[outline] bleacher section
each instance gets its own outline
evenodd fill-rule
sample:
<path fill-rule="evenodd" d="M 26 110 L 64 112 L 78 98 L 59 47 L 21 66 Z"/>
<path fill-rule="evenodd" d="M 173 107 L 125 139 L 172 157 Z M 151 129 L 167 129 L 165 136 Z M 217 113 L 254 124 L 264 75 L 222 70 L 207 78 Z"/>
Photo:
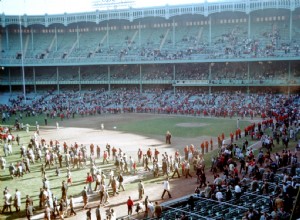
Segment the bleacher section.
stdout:
<path fill-rule="evenodd" d="M 267 213 L 267 216 L 271 215 L 272 209 L 270 209 L 270 198 L 274 198 L 277 197 L 276 186 L 277 183 L 281 188 L 283 185 L 283 176 L 282 172 L 286 168 L 282 169 L 275 175 L 274 182 L 269 182 L 268 192 L 266 193 L 261 190 L 264 183 L 263 181 L 252 181 L 249 179 L 244 183 L 242 179 L 242 196 L 238 199 L 236 198 L 234 188 L 229 188 L 233 197 L 229 200 L 218 201 L 214 198 L 207 198 L 201 193 L 188 195 L 178 199 L 159 204 L 163 207 L 163 213 L 160 219 L 181 219 L 184 214 L 187 219 L 219 220 L 226 219 L 230 219 L 235 220 L 242 219 L 249 210 L 255 210 L 258 214 Z M 278 209 L 278 219 L 290 219 L 290 212 L 282 212 Z M 300 165 L 298 162 L 296 172 L 296 176 L 294 176 L 293 181 L 300 184 Z M 219 191 L 223 194 L 223 198 L 226 198 L 226 185 L 221 187 L 217 187 L 212 191 L 216 192 Z M 297 196 L 298 187 L 292 187 L 292 190 L 294 190 L 293 199 Z M 194 207 L 191 207 L 188 201 L 192 198 L 194 202 Z M 134 216 L 128 216 L 128 219 L 138 219 Z M 152 217 L 144 218 L 149 220 L 158 218 Z M 121 217 L 117 219 L 124 219 L 127 217 Z M 289 168 L 285 170 L 289 173 L 290 169 Z"/>
<path fill-rule="evenodd" d="M 57 81 L 57 71 L 56 67 L 36 67 L 35 69 L 36 75 L 36 79 L 39 81 L 49 81 L 49 82 L 53 81 Z"/>
<path fill-rule="evenodd" d="M 209 78 L 209 71 L 208 64 L 184 64 L 180 65 L 177 65 L 176 68 L 176 80 L 208 80 Z"/>
<path fill-rule="evenodd" d="M 209 19 L 195 16 L 183 21 L 163 21 L 159 19 L 154 19 L 150 22 L 146 20 L 139 23 L 131 23 L 110 21 L 107 26 L 108 30 L 99 29 L 97 25 L 89 24 L 86 29 L 84 24 L 80 23 L 75 27 L 61 29 L 58 27 L 25 29 L 22 36 L 24 56 L 25 59 L 40 59 L 44 60 L 63 59 L 75 59 L 79 58 L 85 60 L 111 60 L 115 61 L 140 60 L 196 59 L 196 57 L 219 59 L 224 58 L 278 57 L 299 56 L 299 45 L 300 31 L 298 17 L 294 17 L 290 37 L 289 13 L 282 11 L 278 12 L 268 11 L 266 12 L 256 12 L 251 15 L 251 22 L 248 30 L 248 17 L 243 14 L 237 14 L 223 13 L 211 16 L 211 33 L 210 30 Z M 19 31 L 14 27 L 10 27 L 1 30 L 1 38 L 2 58 L 9 59 L 20 59 L 21 48 Z"/>
<path fill-rule="evenodd" d="M 147 65 L 143 66 L 142 73 L 143 74 L 142 79 L 147 81 L 158 80 L 169 80 L 173 79 L 173 71 L 172 66 L 168 65 L 158 65 L 152 64 L 154 65 Z"/>
<path fill-rule="evenodd" d="M 134 65 L 129 66 L 125 65 L 118 65 L 120 66 L 115 66 L 111 68 L 111 80 L 137 80 L 140 78 L 139 75 L 139 67 L 138 65 L 134 66 Z"/>

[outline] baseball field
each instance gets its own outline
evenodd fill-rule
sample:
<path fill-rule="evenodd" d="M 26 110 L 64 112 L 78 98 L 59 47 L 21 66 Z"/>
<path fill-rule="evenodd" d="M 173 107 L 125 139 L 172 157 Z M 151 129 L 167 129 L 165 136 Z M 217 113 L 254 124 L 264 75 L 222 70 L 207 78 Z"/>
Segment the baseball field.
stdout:
<path fill-rule="evenodd" d="M 132 156 L 135 161 L 137 161 L 137 151 L 140 147 L 144 153 L 150 147 L 153 151 L 155 147 L 162 153 L 166 152 L 171 156 L 177 149 L 183 156 L 183 148 L 187 145 L 193 144 L 196 149 L 200 150 L 200 144 L 204 141 L 208 141 L 212 138 L 214 144 L 214 148 L 204 155 L 206 165 L 209 166 L 211 157 L 217 154 L 218 150 L 217 143 L 217 137 L 223 133 L 225 134 L 225 139 L 229 137 L 230 132 L 234 132 L 238 126 L 242 129 L 251 123 L 259 121 L 260 119 L 251 120 L 250 118 L 241 119 L 237 122 L 237 118 L 210 118 L 167 115 L 143 114 L 106 114 L 74 118 L 61 120 L 60 118 L 48 119 L 48 125 L 44 124 L 44 115 L 40 115 L 22 118 L 22 123 L 31 125 L 28 133 L 24 130 L 16 131 L 12 129 L 13 136 L 19 135 L 20 139 L 20 144 L 27 146 L 36 129 L 36 124 L 39 124 L 40 133 L 39 140 L 45 139 L 46 143 L 57 140 L 62 145 L 65 141 L 69 146 L 76 143 L 86 145 L 89 152 L 90 143 L 101 147 L 101 155 L 107 143 L 118 149 L 121 148 L 128 156 Z M 39 202 L 39 190 L 43 186 L 41 174 L 41 165 L 44 161 L 37 161 L 30 166 L 30 173 L 26 173 L 23 177 L 16 177 L 12 178 L 9 174 L 8 167 L 11 163 L 15 164 L 21 160 L 20 149 L 16 142 L 13 142 L 13 150 L 12 154 L 6 157 L 6 169 L 1 171 L 0 182 L 2 192 L 4 187 L 8 187 L 13 197 L 16 188 L 21 192 L 22 200 L 21 212 L 17 213 L 13 210 L 12 214 L 7 213 L 0 215 L 0 219 L 14 219 L 25 218 L 25 196 L 30 195 L 34 202 L 36 209 L 34 219 L 38 219 L 43 218 L 43 210 L 38 208 Z M 129 195 L 136 201 L 138 196 L 137 189 L 137 183 L 141 178 L 145 185 L 145 194 L 149 194 L 150 199 L 157 200 L 160 196 L 162 187 L 158 184 L 166 177 L 153 178 L 152 172 L 145 172 L 141 164 L 138 164 L 136 175 L 125 174 L 125 183 L 126 191 L 121 193 L 116 197 L 109 198 L 109 203 L 102 210 L 105 214 L 105 209 L 114 207 L 117 211 L 117 216 L 126 215 L 127 211 L 126 206 L 126 201 Z M 80 194 L 85 184 L 86 173 L 90 170 L 89 161 L 88 159 L 86 166 L 80 169 L 75 168 L 71 170 L 73 183 L 69 188 L 68 195 L 72 195 L 77 198 L 77 203 L 78 211 L 82 210 Z M 46 175 L 49 180 L 52 193 L 60 200 L 61 194 L 61 181 L 67 179 L 67 169 L 65 165 L 60 170 L 60 174 L 58 177 L 55 172 L 56 164 L 46 169 Z M 173 199 L 192 192 L 196 186 L 196 180 L 175 179 L 171 181 L 171 186 L 184 186 L 178 191 L 174 192 Z M 102 157 L 100 160 L 96 159 L 96 166 L 107 174 L 110 169 L 116 169 L 112 160 L 109 164 L 102 165 Z M 171 131 L 172 136 L 170 145 L 165 144 L 165 132 Z M 96 194 L 91 197 L 90 203 L 91 207 L 95 207 L 97 203 L 97 196 Z M 13 127 L 15 120 L 13 115 L 7 123 L 8 126 Z M 234 142 L 241 146 L 245 138 Z M 248 137 L 249 145 L 254 144 L 258 141 L 252 141 Z M 2 196 L 0 200 L 1 210 L 3 205 Z M 104 130 L 101 130 L 101 124 L 104 124 Z M 4 142 L 1 142 L 1 149 L 3 149 Z M 56 127 L 56 122 L 59 122 L 59 128 Z M 0 155 L 4 155 L 2 150 Z M 72 217 L 75 219 L 80 217 Z"/>

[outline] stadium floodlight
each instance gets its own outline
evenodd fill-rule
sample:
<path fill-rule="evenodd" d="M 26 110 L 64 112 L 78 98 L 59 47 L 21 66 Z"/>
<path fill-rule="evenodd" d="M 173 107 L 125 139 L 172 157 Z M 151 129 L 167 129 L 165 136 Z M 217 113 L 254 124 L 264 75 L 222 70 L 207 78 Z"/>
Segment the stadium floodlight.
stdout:
<path fill-rule="evenodd" d="M 22 74 L 22 84 L 23 92 L 24 104 L 26 104 L 26 91 L 25 78 L 24 61 L 24 55 L 23 46 L 22 29 L 22 24 L 21 15 L 19 15 L 19 24 L 20 40 L 21 58 L 20 56 L 21 60 L 21 64 Z"/>

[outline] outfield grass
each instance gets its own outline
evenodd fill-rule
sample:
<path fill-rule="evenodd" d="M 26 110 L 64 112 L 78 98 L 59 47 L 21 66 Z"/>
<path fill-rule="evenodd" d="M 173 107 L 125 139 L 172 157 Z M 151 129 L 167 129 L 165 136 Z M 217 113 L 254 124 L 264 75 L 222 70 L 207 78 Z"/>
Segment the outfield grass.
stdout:
<path fill-rule="evenodd" d="M 224 132 L 225 136 L 228 137 L 230 132 L 235 132 L 237 127 L 237 123 L 236 119 L 224 118 L 207 118 L 184 116 L 156 115 L 158 116 L 155 118 L 147 119 L 131 121 L 130 123 L 122 121 L 118 122 L 115 122 L 115 126 L 117 126 L 118 130 L 130 133 L 138 134 L 146 136 L 149 135 L 160 135 L 164 134 L 168 130 L 170 130 L 173 136 L 187 138 L 193 138 L 201 136 L 217 136 Z M 34 116 L 28 117 L 23 117 L 22 121 L 24 125 L 29 124 L 31 128 L 29 130 L 35 130 L 35 125 L 37 121 L 39 125 L 44 125 L 45 115 L 38 115 Z M 202 123 L 204 126 L 187 127 L 179 126 L 177 125 L 181 123 Z M 249 120 L 243 120 L 239 119 L 239 127 L 242 129 L 250 124 Z M 60 118 L 56 118 L 54 119 L 48 118 L 48 126 L 55 126 L 56 121 L 60 122 Z M 6 124 L 10 126 L 14 124 L 15 120 L 15 116 L 12 116 Z M 98 117 L 96 116 L 88 116 L 88 118 Z M 63 119 L 66 120 L 75 120 L 73 119 Z"/>
<path fill-rule="evenodd" d="M 188 117 L 179 117 L 170 116 L 164 117 L 158 116 L 158 118 L 152 119 L 148 119 L 136 121 L 131 122 L 130 124 L 126 123 L 122 123 L 118 125 L 118 130 L 124 131 L 129 133 L 133 133 L 147 136 L 148 135 L 161 135 L 165 133 L 169 130 L 172 134 L 172 136 L 187 138 L 193 138 L 203 136 L 211 136 L 216 137 L 224 132 L 225 136 L 228 137 L 230 132 L 235 132 L 237 125 L 237 121 L 232 119 L 226 118 L 210 118 Z M 181 123 L 191 123 L 191 125 L 194 123 L 202 123 L 204 126 L 194 126 L 187 127 L 179 126 L 177 125 Z M 246 126 L 250 124 L 249 121 L 244 120 L 240 120 L 239 125 L 242 129 Z"/>

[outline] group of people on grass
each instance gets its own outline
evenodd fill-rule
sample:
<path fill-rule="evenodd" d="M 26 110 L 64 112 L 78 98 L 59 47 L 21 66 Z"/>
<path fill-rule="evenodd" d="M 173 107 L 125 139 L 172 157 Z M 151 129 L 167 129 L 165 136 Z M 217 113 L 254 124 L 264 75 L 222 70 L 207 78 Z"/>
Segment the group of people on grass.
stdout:
<path fill-rule="evenodd" d="M 214 198 L 220 201 L 224 200 L 218 190 L 225 186 L 229 189 L 234 189 L 236 196 L 240 196 L 242 186 L 244 182 L 267 181 L 273 181 L 278 168 L 288 166 L 292 167 L 284 180 L 284 184 L 297 189 L 298 185 L 293 179 L 296 174 L 295 169 L 297 162 L 297 154 L 290 151 L 287 139 L 291 138 L 296 139 L 299 131 L 299 113 L 293 104 L 293 98 L 281 99 L 281 102 L 289 102 L 292 106 L 272 109 L 269 113 L 275 122 L 268 120 L 246 129 L 244 134 L 245 142 L 243 147 L 236 145 L 233 140 L 228 144 L 219 144 L 219 155 L 212 159 L 211 171 L 215 174 L 214 183 L 207 183 L 205 165 L 203 157 L 204 151 L 200 143 L 198 149 L 193 145 L 185 147 L 181 151 L 176 150 L 173 156 L 166 152 L 162 153 L 156 148 L 143 152 L 141 148 L 137 150 L 137 157 L 129 156 L 124 149 L 112 147 L 107 143 L 101 155 L 101 146 L 92 144 L 88 147 L 78 143 L 70 144 L 64 142 L 60 145 L 59 141 L 46 140 L 39 136 L 36 130 L 27 146 L 18 142 L 17 146 L 20 150 L 20 160 L 16 163 L 10 163 L 8 167 L 11 178 L 22 178 L 25 174 L 30 172 L 30 164 L 41 163 L 41 170 L 42 186 L 40 190 L 40 208 L 45 209 L 45 218 L 50 219 L 50 215 L 64 217 L 69 206 L 72 214 L 76 215 L 72 195 L 68 195 L 68 188 L 72 186 L 73 180 L 71 170 L 76 169 L 89 169 L 86 179 L 86 185 L 81 193 L 84 208 L 87 208 L 89 196 L 96 192 L 99 196 L 99 203 L 103 205 L 108 204 L 108 197 L 117 195 L 120 189 L 125 190 L 124 183 L 125 175 L 135 175 L 137 171 L 137 166 L 142 165 L 145 171 L 151 171 L 155 177 L 162 175 L 168 177 L 197 177 L 196 182 L 200 184 L 196 192 L 202 196 Z M 48 172 L 54 172 L 58 177 L 65 168 L 67 176 L 62 176 L 62 195 L 59 201 L 51 192 Z M 265 148 L 260 150 L 256 159 L 253 149 L 247 147 L 246 138 L 254 133 L 259 134 Z M 277 207 L 269 214 L 277 217 L 282 207 L 285 212 L 291 212 L 289 205 L 292 197 L 283 186 L 282 185 L 278 195 L 287 204 Z M 12 197 L 6 189 L 4 193 L 4 200 L 3 213 L 11 208 Z M 280 137 L 285 148 L 281 153 L 271 154 L 276 140 L 278 146 Z M 105 163 L 114 163 L 116 170 L 110 170 L 107 177 L 100 167 Z M 5 157 L 10 157 L 9 153 L 0 157 L 1 167 L 4 171 L 7 167 Z M 162 199 L 166 191 L 171 199 L 169 179 L 164 182 L 164 191 Z M 17 190 L 15 198 L 17 202 L 13 202 L 17 210 L 20 210 L 19 200 L 20 194 Z M 4 146 L 15 145 L 14 140 L 4 139 Z M 33 210 L 32 205 L 29 201 L 27 205 L 29 220 Z M 12 136 L 12 129 L 1 129 Z M 143 198 L 140 193 L 141 188 L 139 184 L 139 199 Z M 266 147 L 267 138 L 271 144 Z M 145 213 L 150 209 L 145 205 Z M 150 204 L 147 200 L 144 204 Z M 116 216 L 114 210 L 112 216 Z M 268 130 L 272 131 L 269 135 Z M 112 190 L 110 194 L 108 189 Z M 236 138 L 240 138 L 241 134 Z"/>

